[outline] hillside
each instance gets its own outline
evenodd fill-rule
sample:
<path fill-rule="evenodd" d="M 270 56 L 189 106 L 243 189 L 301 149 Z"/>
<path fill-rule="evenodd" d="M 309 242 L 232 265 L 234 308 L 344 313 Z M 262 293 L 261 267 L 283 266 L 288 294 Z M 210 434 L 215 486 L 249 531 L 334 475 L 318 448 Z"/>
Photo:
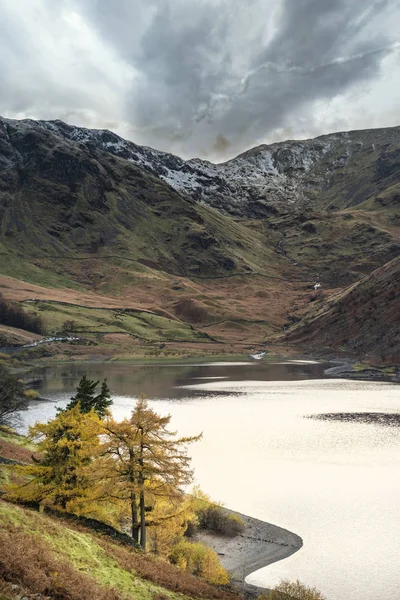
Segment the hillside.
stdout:
<path fill-rule="evenodd" d="M 66 519 L 61 520 L 12 505 L 0 500 L 0 597 L 4 600 L 12 600 L 23 597 L 45 597 L 60 600 L 80 600 L 84 598 L 103 600 L 126 600 L 132 598 L 143 600 L 152 600 L 159 598 L 174 600 L 199 599 L 234 600 L 235 596 L 190 575 L 160 559 L 142 555 L 136 551 L 90 529 Z"/>
<path fill-rule="evenodd" d="M 113 254 L 116 258 L 136 261 L 138 266 L 148 266 L 176 276 L 197 275 L 206 276 L 275 268 L 276 259 L 265 246 L 262 236 L 249 235 L 248 231 L 239 224 L 179 193 L 161 180 L 127 160 L 120 159 L 91 144 L 71 141 L 42 128 L 33 122 L 10 122 L 2 120 L 0 124 L 0 171 L 1 241 L 3 253 L 8 251 L 32 261 L 47 257 L 77 259 L 80 254 L 104 255 Z"/>
<path fill-rule="evenodd" d="M 41 458 L 37 446 L 9 428 L 0 426 L 0 600 L 20 600 L 24 597 L 35 598 L 44 597 L 56 600 L 81 600 L 85 599 L 114 600 L 156 600 L 188 600 L 192 598 L 212 600 L 236 600 L 236 595 L 225 586 L 217 586 L 211 583 L 208 574 L 201 572 L 198 578 L 189 571 L 176 567 L 167 559 L 165 554 L 144 553 L 135 548 L 131 537 L 101 521 L 51 509 L 50 504 L 38 511 L 38 507 L 14 504 L 4 499 L 7 494 L 5 485 L 23 481 L 26 476 L 19 471 L 17 465 L 28 465 Z"/>
<path fill-rule="evenodd" d="M 359 356 L 367 356 L 378 361 L 396 364 L 400 363 L 400 256 L 343 291 L 332 296 L 309 311 L 301 322 L 288 331 L 285 337 L 288 342 L 294 342 L 320 349 L 349 350 Z"/>
<path fill-rule="evenodd" d="M 50 335 L 58 334 L 66 322 L 73 322 L 75 333 L 93 345 L 103 345 L 109 355 L 129 355 L 133 344 L 145 355 L 168 347 L 173 354 L 181 344 L 195 353 L 239 352 L 264 343 L 301 316 L 313 296 L 313 286 L 318 281 L 328 299 L 400 255 L 399 128 L 333 134 L 312 140 L 292 141 L 254 148 L 227 163 L 214 165 L 197 159 L 189 161 L 124 140 L 113 133 L 74 127 L 58 121 L 0 120 L 0 290 L 7 300 L 23 302 L 26 310 L 41 315 Z M 20 338 L 2 330 L 2 340 Z M 67 352 L 86 354 L 86 349 L 74 347 Z M 91 348 L 92 355 L 105 353 Z"/>
<path fill-rule="evenodd" d="M 340 209 L 351 207 L 359 204 L 397 183 L 400 166 L 400 127 L 335 133 L 304 141 L 293 140 L 256 147 L 225 163 L 215 164 L 199 159 L 185 161 L 176 156 L 150 148 L 138 146 L 106 130 L 89 130 L 68 125 L 60 121 L 24 121 L 26 126 L 31 123 L 66 139 L 94 147 L 128 160 L 154 174 L 177 190 L 185 192 L 193 198 L 235 216 L 249 218 L 266 217 L 280 209 L 306 207 Z"/>

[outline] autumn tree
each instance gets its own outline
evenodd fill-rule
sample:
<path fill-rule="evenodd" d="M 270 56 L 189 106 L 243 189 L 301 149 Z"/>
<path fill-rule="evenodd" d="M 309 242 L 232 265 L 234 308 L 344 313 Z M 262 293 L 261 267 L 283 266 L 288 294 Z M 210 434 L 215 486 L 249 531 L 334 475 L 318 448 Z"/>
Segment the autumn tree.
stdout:
<path fill-rule="evenodd" d="M 174 499 L 173 504 L 168 497 L 157 497 L 153 505 L 150 513 L 146 516 L 146 520 L 149 526 L 148 531 L 149 533 L 147 543 L 148 550 L 156 555 L 169 556 L 172 549 L 175 544 L 183 540 L 189 523 L 191 523 L 196 520 L 195 507 L 190 494 L 185 494 L 179 499 Z"/>
<path fill-rule="evenodd" d="M 190 468 L 190 459 L 187 455 L 186 445 L 198 440 L 201 436 L 181 438 L 176 438 L 176 433 L 167 429 L 172 416 L 162 417 L 150 408 L 142 397 L 137 403 L 130 419 L 124 419 L 121 423 L 108 418 L 104 426 L 104 457 L 99 472 L 104 481 L 108 481 L 110 492 L 115 498 L 122 499 L 129 504 L 133 540 L 146 550 L 146 526 L 151 523 L 147 518 L 158 498 L 167 498 L 171 503 L 178 502 L 182 497 L 182 487 L 192 481 L 192 472 Z"/>
<path fill-rule="evenodd" d="M 34 464 L 24 466 L 20 468 L 27 481 L 21 485 L 14 485 L 9 488 L 9 494 L 14 500 L 38 502 L 71 512 L 82 512 L 80 506 L 87 512 L 93 489 L 91 472 L 89 468 L 100 447 L 99 435 L 101 431 L 101 422 L 94 410 L 88 413 L 82 413 L 78 404 L 69 410 L 59 413 L 56 418 L 44 424 L 38 423 L 30 429 L 29 438 L 37 442 L 37 447 L 40 458 L 35 460 Z"/>
<path fill-rule="evenodd" d="M 100 419 L 106 415 L 108 409 L 112 404 L 111 394 L 107 384 L 107 379 L 104 380 L 101 385 L 100 393 L 96 395 L 96 388 L 100 381 L 89 380 L 84 374 L 78 385 L 76 394 L 71 399 L 65 410 L 67 411 L 74 407 L 79 403 L 81 413 L 89 413 L 92 409 L 96 412 Z"/>

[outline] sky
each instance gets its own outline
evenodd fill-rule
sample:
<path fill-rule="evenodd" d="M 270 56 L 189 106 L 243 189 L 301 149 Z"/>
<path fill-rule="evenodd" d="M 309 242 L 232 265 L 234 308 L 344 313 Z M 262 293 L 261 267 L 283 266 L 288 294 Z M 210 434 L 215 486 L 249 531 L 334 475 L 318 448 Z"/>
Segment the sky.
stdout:
<path fill-rule="evenodd" d="M 109 129 L 135 142 L 171 152 L 187 158 L 196 156 L 216 161 L 224 160 L 258 144 L 291 139 L 301 139 L 335 131 L 400 125 L 400 0 L 0 0 L 0 115 L 11 118 L 60 119 L 74 125 Z"/>

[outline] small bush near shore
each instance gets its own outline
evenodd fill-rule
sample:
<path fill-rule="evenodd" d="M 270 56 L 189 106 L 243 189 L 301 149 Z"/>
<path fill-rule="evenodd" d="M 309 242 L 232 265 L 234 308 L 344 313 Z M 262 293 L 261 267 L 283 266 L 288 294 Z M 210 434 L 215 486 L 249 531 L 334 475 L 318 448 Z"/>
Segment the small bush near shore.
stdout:
<path fill-rule="evenodd" d="M 282 580 L 274 589 L 269 592 L 261 594 L 258 596 L 257 600 L 326 600 L 326 597 L 314 587 L 309 587 L 303 584 L 298 580 L 294 581 Z"/>
<path fill-rule="evenodd" d="M 209 583 L 223 585 L 229 583 L 229 578 L 225 569 L 223 568 L 217 555 L 214 551 L 203 544 L 186 541 L 182 541 L 174 546 L 170 554 L 170 559 L 172 563 L 194 575 L 203 579 Z"/>
<path fill-rule="evenodd" d="M 231 537 L 238 535 L 243 532 L 245 526 L 243 520 L 237 515 L 228 512 L 221 507 L 216 505 L 211 505 L 203 509 L 198 514 L 199 524 L 200 528 Z"/>

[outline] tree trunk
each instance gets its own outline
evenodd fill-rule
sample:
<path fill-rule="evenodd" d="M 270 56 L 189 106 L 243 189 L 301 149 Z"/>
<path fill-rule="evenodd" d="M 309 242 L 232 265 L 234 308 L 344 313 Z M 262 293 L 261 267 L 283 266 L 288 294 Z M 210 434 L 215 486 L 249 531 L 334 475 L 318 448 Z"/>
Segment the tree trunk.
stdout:
<path fill-rule="evenodd" d="M 132 491 L 131 496 L 131 509 L 132 527 L 131 532 L 132 530 L 132 536 L 133 540 L 137 545 L 139 542 L 139 527 L 138 514 L 136 502 L 136 496 Z"/>
<path fill-rule="evenodd" d="M 146 534 L 145 511 L 145 501 L 144 492 L 145 491 L 141 490 L 140 495 L 140 544 L 141 546 L 144 551 L 146 550 Z"/>

